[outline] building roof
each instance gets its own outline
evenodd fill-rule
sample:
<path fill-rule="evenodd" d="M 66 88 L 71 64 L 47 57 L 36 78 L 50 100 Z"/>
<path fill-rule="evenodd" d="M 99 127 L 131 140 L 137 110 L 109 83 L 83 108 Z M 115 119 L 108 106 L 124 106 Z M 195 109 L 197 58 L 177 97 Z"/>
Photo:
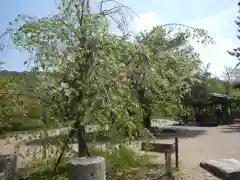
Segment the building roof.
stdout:
<path fill-rule="evenodd" d="M 232 99 L 230 96 L 224 94 L 216 93 L 209 93 L 207 97 L 208 98 L 199 99 L 201 100 L 193 99 L 191 103 L 191 104 L 197 106 L 202 106 L 216 104 L 222 104 L 226 102 L 227 102 Z"/>
<path fill-rule="evenodd" d="M 216 97 L 217 98 L 222 98 L 231 99 L 231 97 L 227 95 L 218 93 L 209 93 L 208 98 Z"/>

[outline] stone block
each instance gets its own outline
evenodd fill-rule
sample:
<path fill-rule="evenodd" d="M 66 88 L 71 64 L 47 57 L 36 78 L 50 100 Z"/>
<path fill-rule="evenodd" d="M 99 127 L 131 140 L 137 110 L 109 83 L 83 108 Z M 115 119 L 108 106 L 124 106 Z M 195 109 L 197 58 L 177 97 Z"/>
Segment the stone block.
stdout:
<path fill-rule="evenodd" d="M 0 154 L 0 180 L 16 180 L 17 176 L 17 157 L 16 155 L 8 154 Z"/>
<path fill-rule="evenodd" d="M 106 180 L 105 160 L 103 157 L 81 157 L 83 158 L 78 158 L 71 160 L 68 164 L 68 172 L 69 180 Z"/>
<path fill-rule="evenodd" d="M 221 179 L 228 180 L 240 180 L 240 161 L 233 159 L 223 159 L 221 160 L 210 160 L 205 162 L 201 162 L 200 165 L 201 167 L 211 173 L 217 177 Z"/>

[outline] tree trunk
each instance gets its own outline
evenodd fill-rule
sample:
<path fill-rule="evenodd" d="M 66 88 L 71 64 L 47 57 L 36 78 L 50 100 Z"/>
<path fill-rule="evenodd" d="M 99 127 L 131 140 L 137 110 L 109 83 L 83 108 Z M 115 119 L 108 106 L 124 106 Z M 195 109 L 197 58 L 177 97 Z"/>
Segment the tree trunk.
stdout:
<path fill-rule="evenodd" d="M 138 95 L 138 99 L 143 111 L 143 124 L 145 128 L 150 129 L 151 125 L 151 114 L 152 116 L 151 110 L 149 106 L 150 100 L 146 97 L 145 96 L 145 90 L 146 89 L 142 88 L 138 90 L 137 91 Z"/>
<path fill-rule="evenodd" d="M 231 86 L 229 82 L 228 82 L 226 86 L 226 90 L 225 91 L 226 95 L 230 95 L 230 88 Z"/>
<path fill-rule="evenodd" d="M 76 131 L 74 130 L 76 129 L 71 129 L 71 131 L 70 131 L 68 136 L 63 145 L 61 149 L 61 152 L 58 158 L 53 171 L 56 172 L 56 171 L 59 166 L 59 165 L 61 162 L 67 148 L 67 147 L 71 140 L 74 136 Z"/>
<path fill-rule="evenodd" d="M 85 127 L 81 125 L 79 126 L 78 127 L 77 133 L 78 145 L 78 157 L 90 156 L 90 153 L 89 155 L 87 144 L 84 138 L 85 134 Z"/>
<path fill-rule="evenodd" d="M 112 124 L 114 124 L 116 119 L 116 114 L 112 111 L 111 110 L 109 117 L 109 122 L 110 120 Z"/>
<path fill-rule="evenodd" d="M 144 108 L 143 123 L 145 128 L 150 129 L 151 125 L 151 113 L 149 109 L 148 108 Z"/>

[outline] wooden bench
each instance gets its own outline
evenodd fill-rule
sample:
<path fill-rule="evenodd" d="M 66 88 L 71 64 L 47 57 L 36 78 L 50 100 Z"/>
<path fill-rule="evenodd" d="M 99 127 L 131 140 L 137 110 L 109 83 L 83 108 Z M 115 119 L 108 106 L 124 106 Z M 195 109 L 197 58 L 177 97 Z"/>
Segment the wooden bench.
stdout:
<path fill-rule="evenodd" d="M 172 175 L 172 163 L 171 154 L 174 153 L 175 153 L 176 159 L 176 167 L 178 170 L 179 162 L 178 164 L 179 159 L 178 154 L 178 138 L 175 138 L 175 142 L 171 144 L 167 143 L 151 143 L 143 142 L 141 145 L 141 150 L 146 151 L 154 152 L 159 153 L 164 153 L 165 155 L 165 174 L 169 174 L 167 175 L 166 176 L 166 180 L 172 180 L 173 176 Z"/>

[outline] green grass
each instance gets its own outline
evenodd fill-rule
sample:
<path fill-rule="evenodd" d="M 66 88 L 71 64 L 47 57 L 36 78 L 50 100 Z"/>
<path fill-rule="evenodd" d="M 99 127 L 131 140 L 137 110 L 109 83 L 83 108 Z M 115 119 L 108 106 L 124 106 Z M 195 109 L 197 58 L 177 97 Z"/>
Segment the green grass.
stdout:
<path fill-rule="evenodd" d="M 89 148 L 92 156 L 101 156 L 105 158 L 107 170 L 107 179 L 122 179 L 122 177 L 128 176 L 133 169 L 144 169 L 149 168 L 150 164 L 150 160 L 149 160 L 148 156 L 142 155 L 138 155 L 134 152 L 126 148 L 122 147 L 118 149 L 114 149 L 111 151 L 101 151 L 94 148 Z M 54 159 L 42 160 L 34 160 L 27 164 L 24 168 L 19 171 L 19 180 L 67 180 L 67 165 L 68 157 L 63 162 L 55 174 L 52 170 L 54 166 Z"/>

